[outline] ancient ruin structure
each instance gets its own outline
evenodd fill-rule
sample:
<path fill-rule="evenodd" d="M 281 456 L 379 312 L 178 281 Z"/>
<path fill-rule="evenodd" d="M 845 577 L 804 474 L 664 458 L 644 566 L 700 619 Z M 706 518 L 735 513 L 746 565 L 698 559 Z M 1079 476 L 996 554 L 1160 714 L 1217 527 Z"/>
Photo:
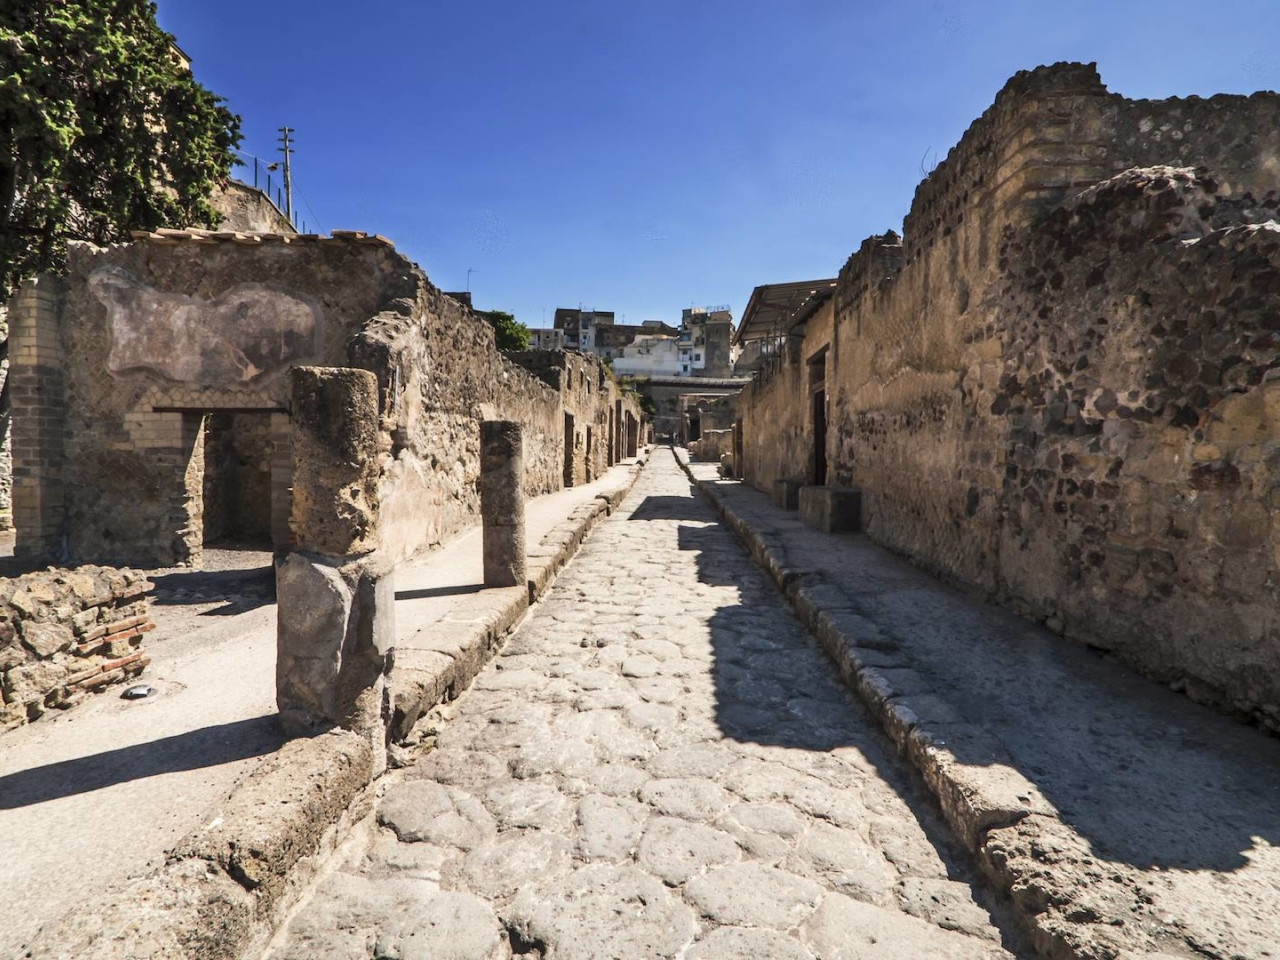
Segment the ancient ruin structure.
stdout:
<path fill-rule="evenodd" d="M 495 349 L 493 329 L 470 306 L 439 291 L 385 239 L 352 232 L 327 237 L 166 230 L 111 249 L 75 247 L 65 279 L 42 277 L 21 289 L 12 312 L 17 554 L 144 565 L 199 564 L 204 543 L 219 537 L 265 542 L 277 548 L 278 637 L 277 697 L 285 729 L 304 732 L 338 724 L 383 741 L 385 672 L 394 642 L 394 566 L 481 520 L 482 421 L 504 420 L 520 452 L 485 498 L 505 506 L 484 520 L 507 529 L 506 577 L 523 576 L 522 499 L 590 480 L 639 448 L 643 422 L 633 397 L 622 395 L 597 358 L 538 352 L 507 357 Z"/>
<path fill-rule="evenodd" d="M 761 488 L 803 483 L 860 488 L 862 524 L 869 533 L 935 572 L 980 590 L 1066 635 L 1108 651 L 1197 699 L 1249 714 L 1269 729 L 1280 730 L 1280 224 L 1280 95 L 1265 95 L 1130 101 L 1105 89 L 1093 65 L 1061 64 L 1018 74 L 916 191 L 902 239 L 892 232 L 866 240 L 841 270 L 833 298 L 813 302 L 780 336 L 781 353 L 739 400 L 744 478 Z"/>
<path fill-rule="evenodd" d="M 166 231 L 120 247 L 73 249 L 66 279 L 42 278 L 20 291 L 13 316 L 17 554 L 151 565 L 198 563 L 203 543 L 225 533 L 288 547 L 308 506 L 290 494 L 294 483 L 291 369 L 302 366 L 367 369 L 377 382 L 370 451 L 340 513 L 366 511 L 369 527 L 361 543 L 400 558 L 435 545 L 478 518 L 479 423 L 486 412 L 522 423 L 525 431 L 524 493 L 532 497 L 597 475 L 623 453 L 626 427 L 640 416 L 592 358 L 576 357 L 566 365 L 563 383 L 554 387 L 495 349 L 492 329 L 468 307 L 440 292 L 384 239 L 351 232 L 332 237 Z"/>

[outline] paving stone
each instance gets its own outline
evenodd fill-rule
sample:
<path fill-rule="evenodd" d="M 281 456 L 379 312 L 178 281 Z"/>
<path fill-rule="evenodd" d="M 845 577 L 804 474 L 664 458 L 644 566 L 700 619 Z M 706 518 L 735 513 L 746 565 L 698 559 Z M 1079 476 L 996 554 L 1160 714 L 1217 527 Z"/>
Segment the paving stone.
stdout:
<path fill-rule="evenodd" d="M 783 764 L 754 758 L 744 758 L 733 763 L 719 780 L 728 789 L 746 801 L 761 802 L 786 798 L 801 774 Z"/>
<path fill-rule="evenodd" d="M 869 839 L 894 866 L 900 875 L 942 879 L 948 877 L 948 868 L 938 851 L 929 841 L 918 823 L 897 818 L 875 817 L 869 822 Z"/>
<path fill-rule="evenodd" d="M 573 776 L 594 766 L 596 761 L 595 750 L 582 743 L 563 740 L 545 739 L 520 745 L 510 764 L 512 775 L 519 779 L 531 779 L 550 774 Z"/>
<path fill-rule="evenodd" d="M 573 776 L 564 778 L 560 786 L 566 795 L 579 797 L 594 793 L 617 797 L 629 797 L 637 795 L 639 791 L 651 778 L 644 770 L 624 764 L 608 764 L 597 766 L 578 772 Z"/>
<path fill-rule="evenodd" d="M 813 954 L 796 938 L 776 931 L 733 927 L 721 927 L 711 932 L 707 937 L 693 945 L 685 956 L 687 960 L 766 960 L 813 960 Z"/>
<path fill-rule="evenodd" d="M 494 754 L 481 751 L 452 748 L 434 750 L 418 762 L 407 775 L 411 778 L 433 780 L 443 784 L 471 787 L 480 786 L 507 776 L 509 772 L 507 763 Z"/>
<path fill-rule="evenodd" d="M 661 813 L 671 816 L 691 820 L 712 820 L 730 805 L 732 798 L 722 787 L 711 781 L 694 778 L 671 778 L 651 780 L 640 790 L 640 799 L 650 804 Z"/>
<path fill-rule="evenodd" d="M 681 648 L 678 644 L 665 639 L 655 638 L 640 638 L 630 645 L 635 652 L 647 655 L 661 661 L 676 659 L 682 657 Z"/>
<path fill-rule="evenodd" d="M 379 823 L 392 829 L 402 841 L 413 842 L 425 840 L 431 832 L 431 824 L 439 817 L 454 813 L 454 806 L 447 788 L 432 781 L 406 781 L 393 784 L 386 789 L 378 805 L 377 819 Z"/>
<path fill-rule="evenodd" d="M 521 885 L 536 879 L 553 877 L 567 869 L 571 858 L 570 844 L 563 837 L 539 832 L 517 832 L 501 835 L 497 840 L 478 847 L 468 854 L 462 865 L 462 877 L 467 889 L 492 900 L 512 896 Z"/>
<path fill-rule="evenodd" d="M 897 910 L 873 905 L 836 894 L 830 894 L 801 928 L 802 939 L 809 945 L 818 960 L 900 960 L 907 957 L 918 957 L 933 960 L 991 960 L 1009 955 L 987 942 L 960 934 L 944 931 L 924 921 Z"/>
<path fill-rule="evenodd" d="M 595 794 L 582 797 L 577 807 L 578 837 L 578 854 L 586 860 L 620 860 L 631 856 L 638 844 L 650 811 L 646 805 L 630 799 Z"/>
<path fill-rule="evenodd" d="M 744 830 L 765 833 L 788 838 L 796 837 L 803 833 L 806 827 L 806 821 L 790 806 L 774 803 L 749 802 L 736 804 L 728 810 L 724 816 L 725 820 Z"/>
<path fill-rule="evenodd" d="M 786 790 L 786 799 L 798 809 L 814 817 L 828 820 L 837 825 L 855 831 L 867 820 L 867 812 L 856 792 L 838 788 L 810 776 L 800 775 Z"/>
<path fill-rule="evenodd" d="M 693 911 L 655 878 L 632 866 L 590 865 L 554 882 L 539 882 L 521 890 L 506 912 L 506 921 L 526 943 L 545 945 L 546 960 L 662 960 L 679 956 L 698 931 Z"/>
<path fill-rule="evenodd" d="M 658 673 L 659 661 L 652 656 L 644 655 L 630 657 L 621 664 L 621 672 L 624 677 L 642 678 L 653 677 Z"/>
<path fill-rule="evenodd" d="M 427 880 L 438 883 L 445 866 L 458 856 L 456 849 L 421 842 L 411 843 L 402 842 L 389 830 L 379 831 L 366 854 L 363 862 L 367 873 L 374 876 L 398 876 Z"/>
<path fill-rule="evenodd" d="M 593 690 L 582 694 L 573 701 L 574 708 L 580 711 L 588 711 L 604 709 L 615 710 L 620 710 L 638 703 L 642 699 L 637 691 L 620 687 L 612 689 Z"/>
<path fill-rule="evenodd" d="M 857 831 L 839 828 L 829 823 L 817 822 L 799 840 L 794 856 L 787 861 L 786 866 L 800 874 L 821 880 L 843 893 L 874 903 L 881 903 L 897 878 L 880 852 L 863 840 Z"/>
<path fill-rule="evenodd" d="M 678 701 L 685 689 L 685 685 L 673 678 L 656 676 L 634 681 L 632 685 L 640 697 L 647 702 L 662 704 L 670 704 Z"/>
<path fill-rule="evenodd" d="M 802 922 L 815 910 L 825 891 L 818 883 L 772 867 L 756 863 L 745 863 L 717 869 L 686 884 L 686 896 L 700 911 L 703 916 L 720 924 L 788 929 Z"/>
<path fill-rule="evenodd" d="M 324 879 L 311 898 L 294 917 L 275 957 L 279 960 L 345 960 L 352 957 L 364 958 L 371 956 L 377 929 L 392 922 L 406 910 L 414 909 L 439 894 L 438 886 L 425 880 L 376 881 L 339 871 Z"/>
<path fill-rule="evenodd" d="M 640 729 L 661 730 L 669 729 L 679 722 L 680 714 L 676 708 L 661 704 L 641 702 L 624 708 L 624 712 L 627 719 L 633 726 Z"/>
<path fill-rule="evenodd" d="M 417 904 L 377 932 L 373 957 L 377 960 L 497 960 L 508 955 L 505 935 L 492 909 L 483 901 L 467 893 L 443 891 L 421 904 Z"/>
<path fill-rule="evenodd" d="M 951 930 L 996 941 L 1000 940 L 1000 933 L 994 925 L 988 911 L 975 902 L 973 889 L 967 884 L 944 879 L 907 877 L 896 891 L 897 900 L 909 914 L 924 919 L 945 930 Z"/>
<path fill-rule="evenodd" d="M 512 780 L 492 785 L 483 794 L 483 803 L 502 829 L 529 827 L 547 830 L 565 830 L 572 816 L 572 804 L 557 788 L 552 780 L 544 778 L 536 780 Z"/>
<path fill-rule="evenodd" d="M 650 758 L 646 766 L 650 773 L 659 778 L 686 778 L 691 777 L 713 779 L 735 761 L 735 754 L 720 743 L 696 743 L 667 749 Z"/>
<path fill-rule="evenodd" d="M 668 817 L 655 817 L 649 821 L 637 849 L 637 864 L 670 886 L 677 886 L 709 869 L 736 861 L 740 858 L 740 850 L 733 837 L 722 831 L 706 825 Z"/>

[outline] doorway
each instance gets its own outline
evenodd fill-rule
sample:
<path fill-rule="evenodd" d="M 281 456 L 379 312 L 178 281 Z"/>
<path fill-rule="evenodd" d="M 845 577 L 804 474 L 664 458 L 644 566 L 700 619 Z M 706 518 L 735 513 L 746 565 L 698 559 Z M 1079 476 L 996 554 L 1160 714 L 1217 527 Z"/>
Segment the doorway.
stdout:
<path fill-rule="evenodd" d="M 813 395 L 813 469 L 812 484 L 823 487 L 827 481 L 826 428 L 826 413 L 825 390 L 819 389 Z"/>
<path fill-rule="evenodd" d="M 567 488 L 574 486 L 575 434 L 575 420 L 572 414 L 564 413 L 564 449 L 563 472 L 563 486 Z"/>

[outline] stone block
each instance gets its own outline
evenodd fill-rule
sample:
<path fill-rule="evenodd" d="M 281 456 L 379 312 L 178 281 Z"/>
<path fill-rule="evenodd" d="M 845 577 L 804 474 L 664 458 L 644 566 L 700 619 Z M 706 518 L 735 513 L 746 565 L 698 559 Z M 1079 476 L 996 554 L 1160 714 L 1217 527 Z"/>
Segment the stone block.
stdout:
<path fill-rule="evenodd" d="M 774 504 L 786 510 L 796 510 L 799 506 L 799 491 L 804 485 L 803 481 L 791 479 L 778 479 L 773 482 L 771 494 Z"/>
<path fill-rule="evenodd" d="M 21 626 L 23 642 L 41 658 L 49 658 L 71 646 L 74 636 L 71 626 L 55 621 L 25 621 Z"/>
<path fill-rule="evenodd" d="M 295 367 L 291 372 L 293 422 L 292 475 L 293 490 L 291 524 L 298 547 L 336 558 L 374 550 L 378 542 L 378 497 L 379 455 L 382 447 L 376 375 L 368 371 L 348 368 Z"/>
<path fill-rule="evenodd" d="M 347 564 L 295 551 L 277 563 L 277 703 L 283 728 L 291 734 L 313 732 L 336 724 L 380 739 L 382 719 L 382 679 L 395 636 L 393 579 L 390 573 L 378 570 L 368 563 L 355 562 Z"/>
<path fill-rule="evenodd" d="M 861 492 L 854 488 L 827 486 L 804 486 L 799 489 L 798 502 L 801 519 L 808 525 L 820 531 L 829 533 L 857 531 L 861 524 Z"/>

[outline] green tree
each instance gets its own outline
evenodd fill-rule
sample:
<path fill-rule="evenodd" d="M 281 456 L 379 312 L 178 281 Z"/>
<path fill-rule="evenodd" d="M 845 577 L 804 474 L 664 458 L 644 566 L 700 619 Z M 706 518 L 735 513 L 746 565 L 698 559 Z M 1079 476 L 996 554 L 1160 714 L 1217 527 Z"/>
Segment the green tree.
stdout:
<path fill-rule="evenodd" d="M 517 351 L 528 349 L 531 339 L 530 331 L 525 325 L 516 321 L 513 314 L 498 310 L 489 310 L 481 313 L 493 327 L 495 331 L 496 344 L 499 349 Z"/>
<path fill-rule="evenodd" d="M 172 40 L 155 22 L 155 4 L 146 0 L 11 0 L 0 5 L 0 296 L 6 297 L 25 276 L 62 266 L 68 240 L 86 240 L 101 244 L 127 239 L 130 230 L 217 224 L 219 217 L 207 201 L 216 185 L 227 178 L 239 140 L 239 118 L 226 109 L 219 98 L 195 81 Z"/>

